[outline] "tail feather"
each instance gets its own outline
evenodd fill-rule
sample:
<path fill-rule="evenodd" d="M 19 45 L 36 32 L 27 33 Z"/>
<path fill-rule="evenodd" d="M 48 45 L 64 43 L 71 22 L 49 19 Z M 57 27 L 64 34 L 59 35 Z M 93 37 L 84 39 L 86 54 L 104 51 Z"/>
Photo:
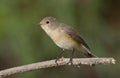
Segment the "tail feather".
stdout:
<path fill-rule="evenodd" d="M 89 52 L 84 52 L 84 55 L 90 58 L 94 57 L 98 57 L 97 56 Z"/>
<path fill-rule="evenodd" d="M 92 53 L 90 53 L 92 52 L 88 49 L 83 45 L 82 44 L 82 49 L 81 50 L 84 54 L 86 56 L 90 58 L 94 57 L 98 57 Z"/>

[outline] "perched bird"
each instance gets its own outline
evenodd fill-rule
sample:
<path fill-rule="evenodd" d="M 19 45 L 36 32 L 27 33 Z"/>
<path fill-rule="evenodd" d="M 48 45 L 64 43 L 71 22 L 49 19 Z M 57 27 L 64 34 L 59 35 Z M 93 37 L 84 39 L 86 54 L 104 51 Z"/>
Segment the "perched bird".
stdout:
<path fill-rule="evenodd" d="M 78 51 L 82 52 L 85 56 L 90 57 L 96 57 L 95 55 L 91 53 L 90 48 L 88 46 L 85 42 L 75 30 L 68 25 L 60 22 L 59 21 L 58 22 L 56 18 L 52 17 L 46 17 L 38 23 L 41 27 L 48 35 L 54 42 L 57 46 L 63 49 L 63 50 L 57 58 L 55 62 L 57 63 L 57 61 L 61 56 L 63 54 L 64 50 L 70 50 L 72 52 L 69 63 L 73 64 L 72 63 L 72 61 L 73 55 L 76 49 L 76 51 Z"/>

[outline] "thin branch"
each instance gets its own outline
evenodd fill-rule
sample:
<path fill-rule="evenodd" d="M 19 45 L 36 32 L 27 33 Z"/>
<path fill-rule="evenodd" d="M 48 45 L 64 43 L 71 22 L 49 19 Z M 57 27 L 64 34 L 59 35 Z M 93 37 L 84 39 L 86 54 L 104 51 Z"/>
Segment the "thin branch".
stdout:
<path fill-rule="evenodd" d="M 2 78 L 13 75 L 19 73 L 30 71 L 36 70 L 44 68 L 53 67 L 57 66 L 57 63 L 56 65 L 55 60 L 48 60 L 50 61 L 46 61 L 30 64 L 21 66 L 15 67 L 0 71 L 0 78 Z M 73 61 L 73 65 L 90 65 L 90 66 L 94 64 L 94 65 L 99 64 L 115 64 L 115 59 L 113 58 L 74 58 Z M 58 66 L 66 65 L 68 63 L 69 59 L 70 58 L 61 58 L 58 62 Z"/>

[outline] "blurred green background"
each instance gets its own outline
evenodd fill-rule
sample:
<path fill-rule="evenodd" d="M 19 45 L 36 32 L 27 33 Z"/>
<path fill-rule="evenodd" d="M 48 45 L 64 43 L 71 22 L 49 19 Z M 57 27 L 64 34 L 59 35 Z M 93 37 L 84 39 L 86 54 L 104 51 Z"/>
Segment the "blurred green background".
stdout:
<path fill-rule="evenodd" d="M 48 1 L 42 0 L 0 0 L 0 70 L 9 68 L 11 67 L 23 65 L 47 60 L 55 59 L 57 56 L 61 51 L 61 49 L 56 46 L 52 41 L 40 27 L 36 25 L 40 20 L 47 16 L 52 16 L 56 18 L 60 21 L 72 26 L 74 28 L 79 32 L 88 44 L 93 52 L 95 54 L 100 57 L 113 57 L 117 60 L 115 65 L 98 65 L 94 67 L 84 66 L 82 66 L 79 68 L 71 66 L 65 66 L 50 68 L 19 74 L 8 78 L 120 78 L 120 24 L 120 0 L 46 0 Z M 76 57 L 85 57 L 79 53 L 76 52 L 75 58 Z M 65 52 L 64 56 L 69 57 L 70 52 Z"/>

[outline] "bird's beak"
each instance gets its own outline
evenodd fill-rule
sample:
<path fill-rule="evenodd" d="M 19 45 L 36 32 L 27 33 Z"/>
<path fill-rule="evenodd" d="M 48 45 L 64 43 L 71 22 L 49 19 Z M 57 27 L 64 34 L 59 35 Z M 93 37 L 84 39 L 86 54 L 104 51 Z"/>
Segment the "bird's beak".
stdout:
<path fill-rule="evenodd" d="M 43 24 L 37 23 L 37 26 L 41 26 Z"/>

